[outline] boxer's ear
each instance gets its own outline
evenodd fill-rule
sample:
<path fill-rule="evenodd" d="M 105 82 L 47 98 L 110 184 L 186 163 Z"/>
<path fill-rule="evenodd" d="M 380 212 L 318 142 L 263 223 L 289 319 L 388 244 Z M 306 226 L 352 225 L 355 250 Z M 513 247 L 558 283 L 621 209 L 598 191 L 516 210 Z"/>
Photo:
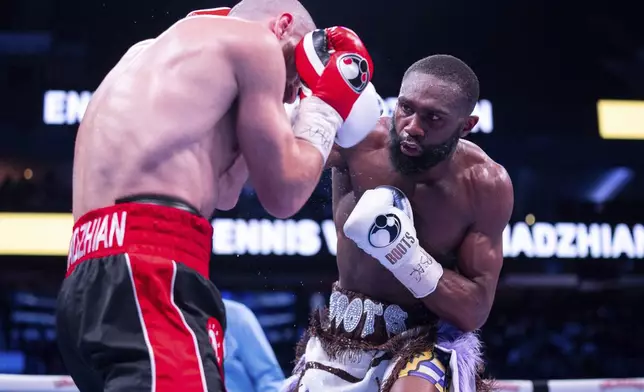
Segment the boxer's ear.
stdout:
<path fill-rule="evenodd" d="M 292 33 L 294 24 L 293 21 L 293 15 L 289 13 L 283 13 L 275 20 L 275 24 L 273 29 L 276 36 L 279 40 L 286 38 Z"/>
<path fill-rule="evenodd" d="M 460 133 L 460 137 L 464 137 L 468 135 L 474 127 L 475 127 L 479 120 L 479 117 L 475 115 L 470 115 L 472 116 L 467 117 L 465 121 L 465 123 Z"/>

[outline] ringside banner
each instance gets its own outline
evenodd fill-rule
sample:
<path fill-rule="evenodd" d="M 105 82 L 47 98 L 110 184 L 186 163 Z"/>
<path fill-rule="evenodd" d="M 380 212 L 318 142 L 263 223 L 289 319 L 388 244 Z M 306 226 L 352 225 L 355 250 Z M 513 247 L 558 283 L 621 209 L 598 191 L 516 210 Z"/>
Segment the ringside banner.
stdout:
<path fill-rule="evenodd" d="M 624 258 L 629 259 L 644 259 L 644 225 L 640 224 L 606 223 L 540 222 L 530 225 L 523 222 L 515 222 L 507 226 L 503 234 L 504 256 L 508 258 L 527 258 L 542 259 L 546 258 L 577 259 L 595 258 L 606 259 Z M 213 244 L 213 254 L 220 255 L 291 256 L 308 257 L 318 255 L 335 255 L 337 238 L 334 223 L 330 220 L 316 221 L 311 219 L 289 220 L 267 219 L 240 219 L 218 218 L 212 221 L 214 229 Z M 72 214 L 44 213 L 0 213 L 0 255 L 38 255 L 67 256 L 73 223 Z"/>

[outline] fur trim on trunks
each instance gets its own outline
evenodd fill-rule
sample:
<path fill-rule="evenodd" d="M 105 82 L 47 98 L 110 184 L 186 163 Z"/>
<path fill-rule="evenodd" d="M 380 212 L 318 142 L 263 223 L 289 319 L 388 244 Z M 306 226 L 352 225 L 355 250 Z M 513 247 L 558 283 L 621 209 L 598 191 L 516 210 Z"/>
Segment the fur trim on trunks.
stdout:
<path fill-rule="evenodd" d="M 348 333 L 329 319 L 329 308 L 313 312 L 308 329 L 298 344 L 296 350 L 296 358 L 293 376 L 288 379 L 285 391 L 295 391 L 305 372 L 305 351 L 310 338 L 314 337 L 318 339 L 325 353 L 330 359 L 342 363 L 355 362 L 362 352 L 374 350 L 384 353 L 373 359 L 372 368 L 384 361 L 390 361 L 393 366 L 389 375 L 380 387 L 380 392 L 389 392 L 401 372 L 408 363 L 412 362 L 419 353 L 438 350 L 456 353 L 451 355 L 451 363 L 443 363 L 447 367 L 454 366 L 458 367 L 458 380 L 454 379 L 461 392 L 492 392 L 495 381 L 482 379 L 484 364 L 482 356 L 482 345 L 476 333 L 464 333 L 448 323 L 439 320 L 421 304 L 416 306 L 403 308 L 408 316 L 406 323 L 407 330 L 396 335 L 390 336 L 383 320 L 376 320 L 374 333 L 365 338 L 356 333 L 366 320 L 361 320 L 358 327 L 354 329 L 354 333 Z M 351 301 L 353 298 L 370 299 L 365 295 L 340 288 L 338 282 L 333 285 L 333 291 L 346 295 Z M 392 304 L 382 303 L 386 307 Z"/>
<path fill-rule="evenodd" d="M 328 310 L 324 309 L 312 316 L 310 327 L 298 344 L 296 351 L 296 367 L 301 366 L 299 362 L 304 354 L 309 337 L 318 337 L 325 351 L 330 358 L 343 362 L 365 350 L 378 350 L 386 353 L 385 357 L 379 357 L 378 360 L 395 360 L 397 364 L 393 370 L 392 375 L 398 374 L 403 369 L 407 362 L 412 360 L 416 353 L 433 349 L 436 337 L 434 326 L 425 326 L 413 328 L 393 337 L 383 344 L 375 345 L 371 343 L 344 338 L 333 334 L 323 327 L 323 320 L 328 321 Z M 396 377 L 390 377 L 381 387 L 381 392 L 389 392 Z"/>
<path fill-rule="evenodd" d="M 493 391 L 494 385 L 494 380 L 486 380 L 481 377 L 484 370 L 484 364 L 482 352 L 482 343 L 475 332 L 464 333 L 448 323 L 441 321 L 438 325 L 436 345 L 447 350 L 454 350 L 457 354 L 457 362 L 459 377 L 459 386 L 461 392 L 468 392 L 469 386 L 476 385 L 476 392 L 488 392 Z"/>

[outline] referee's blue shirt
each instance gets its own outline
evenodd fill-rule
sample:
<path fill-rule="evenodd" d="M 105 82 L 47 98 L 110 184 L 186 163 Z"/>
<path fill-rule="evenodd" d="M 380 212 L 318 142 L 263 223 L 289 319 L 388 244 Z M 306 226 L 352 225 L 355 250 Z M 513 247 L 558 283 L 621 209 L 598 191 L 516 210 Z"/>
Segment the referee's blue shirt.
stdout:
<path fill-rule="evenodd" d="M 283 372 L 269 343 L 256 317 L 248 307 L 238 302 L 224 299 L 226 313 L 227 325 L 224 342 L 225 351 L 224 356 L 224 368 L 226 388 L 230 392 L 278 392 L 285 379 Z"/>

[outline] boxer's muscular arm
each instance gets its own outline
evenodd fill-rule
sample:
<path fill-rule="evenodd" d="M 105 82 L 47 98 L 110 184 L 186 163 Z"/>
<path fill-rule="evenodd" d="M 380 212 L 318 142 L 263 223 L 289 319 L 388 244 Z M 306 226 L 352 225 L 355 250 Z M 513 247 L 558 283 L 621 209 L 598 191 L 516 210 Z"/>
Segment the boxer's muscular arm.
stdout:
<path fill-rule="evenodd" d="M 219 178 L 218 183 L 221 190 L 217 206 L 216 205 L 217 210 L 226 211 L 230 210 L 235 207 L 244 186 L 248 178 L 248 170 L 243 155 L 240 154 L 233 162 L 233 163 Z"/>
<path fill-rule="evenodd" d="M 425 305 L 440 317 L 464 331 L 472 331 L 481 327 L 487 319 L 493 303 L 497 284 L 503 261 L 502 234 L 510 218 L 513 207 L 513 189 L 508 173 L 501 167 L 495 164 L 496 168 L 486 167 L 497 172 L 492 178 L 480 176 L 475 187 L 477 216 L 475 222 L 466 235 L 458 251 L 458 265 L 459 273 L 446 269 L 434 292 L 421 300 Z"/>
<path fill-rule="evenodd" d="M 276 39 L 263 31 L 259 31 L 235 49 L 234 63 L 238 87 L 239 88 L 237 130 L 240 147 L 248 166 L 249 175 L 261 203 L 268 212 L 279 218 L 286 218 L 297 212 L 309 198 L 318 182 L 323 168 L 323 160 L 319 151 L 309 142 L 294 137 L 289 121 L 284 110 L 283 99 L 285 84 L 285 71 L 283 54 Z"/>

